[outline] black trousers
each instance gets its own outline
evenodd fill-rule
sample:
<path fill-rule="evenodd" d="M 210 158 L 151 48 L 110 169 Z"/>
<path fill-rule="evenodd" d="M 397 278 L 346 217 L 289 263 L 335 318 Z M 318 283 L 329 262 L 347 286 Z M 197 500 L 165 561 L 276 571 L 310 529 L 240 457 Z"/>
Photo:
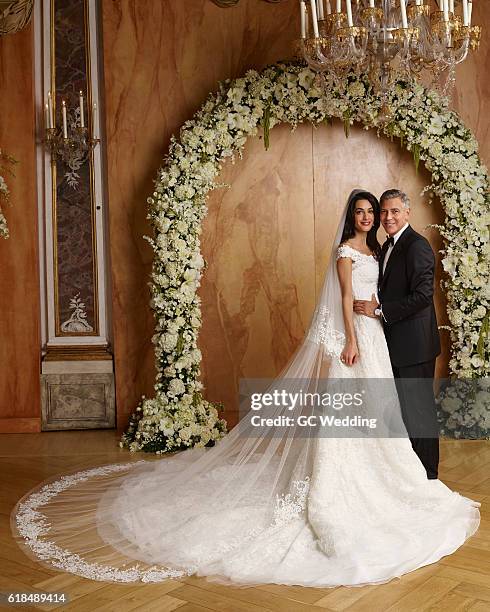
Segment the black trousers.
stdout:
<path fill-rule="evenodd" d="M 402 367 L 392 366 L 401 407 L 403 420 L 407 429 L 413 449 L 423 464 L 430 479 L 438 477 L 439 449 L 437 414 L 434 398 L 433 387 L 433 382 L 435 367 L 435 359 L 428 362 Z"/>

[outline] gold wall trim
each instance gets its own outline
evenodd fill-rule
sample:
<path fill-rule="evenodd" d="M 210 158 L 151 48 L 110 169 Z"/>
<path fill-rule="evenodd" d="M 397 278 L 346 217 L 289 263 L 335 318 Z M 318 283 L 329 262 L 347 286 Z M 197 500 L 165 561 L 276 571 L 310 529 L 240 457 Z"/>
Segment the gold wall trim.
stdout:
<path fill-rule="evenodd" d="M 93 289 L 93 310 L 94 314 L 93 331 L 89 332 L 65 332 L 61 331 L 59 295 L 58 255 L 57 232 L 57 169 L 55 161 L 51 161 L 52 197 L 53 263 L 54 298 L 55 336 L 68 338 L 84 336 L 89 337 L 98 336 L 100 332 L 98 279 L 97 266 L 96 212 L 95 191 L 95 173 L 93 151 L 91 151 L 89 157 L 89 170 L 91 217 L 91 226 Z M 89 128 L 92 132 L 92 102 L 93 98 L 92 91 L 89 9 L 89 0 L 84 0 L 84 31 L 87 93 L 87 114 L 90 119 Z M 56 118 L 56 56 L 55 33 L 55 0 L 50 0 L 50 46 L 51 50 L 50 57 L 51 91 L 53 95 L 53 111 Z M 101 124 L 99 120 L 99 130 Z"/>

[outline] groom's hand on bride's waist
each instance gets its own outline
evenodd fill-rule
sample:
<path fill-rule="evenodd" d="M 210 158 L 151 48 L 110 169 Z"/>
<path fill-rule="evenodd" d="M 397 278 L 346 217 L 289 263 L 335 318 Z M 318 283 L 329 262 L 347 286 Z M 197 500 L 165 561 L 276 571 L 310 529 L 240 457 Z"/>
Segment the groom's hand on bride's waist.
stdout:
<path fill-rule="evenodd" d="M 374 311 L 379 308 L 379 304 L 377 300 L 375 295 L 373 294 L 370 300 L 354 300 L 353 305 L 353 309 L 355 313 L 371 317 L 372 318 L 378 318 Z"/>

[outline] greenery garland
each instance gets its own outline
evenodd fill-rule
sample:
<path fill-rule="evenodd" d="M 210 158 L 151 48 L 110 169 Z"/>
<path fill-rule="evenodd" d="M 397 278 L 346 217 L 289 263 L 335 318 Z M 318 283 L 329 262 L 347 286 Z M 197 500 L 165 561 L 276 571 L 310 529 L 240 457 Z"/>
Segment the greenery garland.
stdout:
<path fill-rule="evenodd" d="M 488 341 L 490 288 L 489 241 L 490 209 L 488 174 L 479 157 L 477 140 L 437 93 L 426 89 L 419 84 L 399 81 L 392 90 L 388 103 L 391 113 L 388 121 L 366 75 L 350 75 L 341 84 L 326 76 L 323 84 L 312 70 L 296 63 L 267 67 L 262 73 L 250 69 L 243 78 L 224 81 L 192 119 L 183 124 L 179 140 L 172 138 L 164 166 L 159 170 L 153 194 L 148 200 L 149 214 L 154 236 L 148 239 L 154 250 L 150 303 L 156 319 L 154 342 L 157 373 L 154 399 L 144 398 L 132 417 L 120 444 L 134 450 L 162 453 L 192 446 L 210 445 L 225 434 L 226 423 L 217 416 L 220 405 L 204 400 L 200 379 L 201 354 L 197 346 L 198 331 L 201 325 L 200 299 L 197 293 L 205 263 L 200 252 L 201 223 L 207 212 L 206 199 L 226 159 L 240 153 L 247 140 L 262 128 L 266 147 L 269 143 L 269 129 L 280 123 L 288 123 L 293 127 L 304 121 L 320 124 L 336 118 L 343 121 L 347 135 L 350 126 L 356 121 L 391 138 L 397 137 L 413 155 L 417 166 L 421 159 L 432 175 L 432 182 L 423 190 L 430 197 L 439 197 L 446 212 L 445 224 L 437 226 L 444 240 L 442 263 L 447 274 L 442 284 L 446 292 L 452 350 L 449 367 L 452 375 L 460 379 L 478 379 L 480 386 L 471 406 L 449 394 L 441 397 L 442 432 L 454 435 L 487 435 L 490 428 L 489 389 L 485 382 L 490 362 Z"/>

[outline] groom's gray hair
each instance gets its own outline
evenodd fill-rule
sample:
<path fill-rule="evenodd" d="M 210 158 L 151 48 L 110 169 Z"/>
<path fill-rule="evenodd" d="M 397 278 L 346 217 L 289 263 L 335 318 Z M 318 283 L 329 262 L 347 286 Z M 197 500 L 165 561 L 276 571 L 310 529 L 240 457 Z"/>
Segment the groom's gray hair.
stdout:
<path fill-rule="evenodd" d="M 410 208 L 410 200 L 407 195 L 407 194 L 402 191 L 398 189 L 389 189 L 382 194 L 380 198 L 380 206 L 384 201 L 396 198 L 400 198 L 402 202 L 404 208 Z"/>

